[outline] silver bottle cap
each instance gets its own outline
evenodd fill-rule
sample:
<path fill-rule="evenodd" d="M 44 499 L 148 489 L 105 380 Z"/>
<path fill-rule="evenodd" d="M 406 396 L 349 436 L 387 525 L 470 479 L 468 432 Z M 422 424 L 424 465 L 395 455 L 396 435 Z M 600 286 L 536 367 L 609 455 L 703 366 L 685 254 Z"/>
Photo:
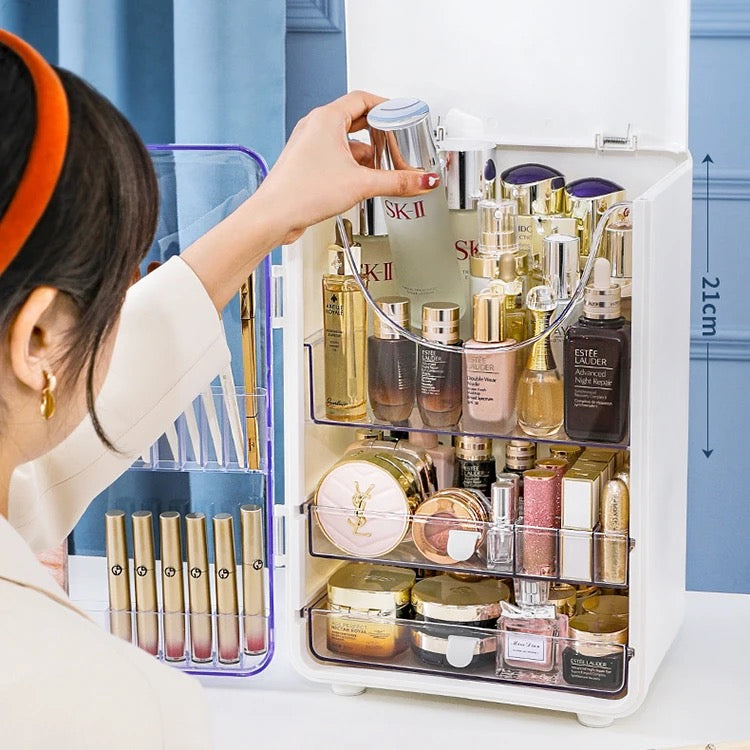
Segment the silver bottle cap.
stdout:
<path fill-rule="evenodd" d="M 496 253 L 516 250 L 518 246 L 517 237 L 517 223 L 518 207 L 515 200 L 505 199 L 503 200 L 482 200 L 477 205 L 479 229 L 479 252 L 484 253 Z"/>
<path fill-rule="evenodd" d="M 485 180 L 484 171 L 485 165 L 494 153 L 494 142 L 447 138 L 437 144 L 443 164 L 448 206 L 451 210 L 473 210 L 485 192 Z"/>
<path fill-rule="evenodd" d="M 408 298 L 399 296 L 377 298 L 376 303 L 381 310 L 397 325 L 402 328 L 408 328 L 410 319 L 410 302 Z M 395 340 L 402 338 L 397 330 L 382 322 L 378 316 L 374 316 L 373 327 L 373 333 L 375 337 L 380 339 Z"/>
<path fill-rule="evenodd" d="M 604 257 L 611 263 L 611 275 L 613 279 L 623 279 L 628 280 L 632 279 L 632 225 L 627 218 L 620 222 L 611 224 L 606 228 L 604 243 Z"/>
<path fill-rule="evenodd" d="M 446 344 L 454 344 L 460 340 L 459 329 L 460 308 L 457 304 L 449 302 L 430 302 L 424 304 L 422 308 L 422 334 L 425 339 Z"/>
<path fill-rule="evenodd" d="M 551 287 L 555 296 L 558 301 L 567 301 L 574 295 L 580 280 L 579 260 L 580 248 L 579 238 L 569 235 L 555 233 L 543 239 L 542 271 L 544 283 Z"/>
<path fill-rule="evenodd" d="M 517 517 L 518 501 L 518 477 L 512 475 L 516 481 L 505 478 L 499 478 L 491 485 L 491 499 L 492 519 L 494 522 L 509 523 L 514 523 Z"/>
<path fill-rule="evenodd" d="M 610 276 L 610 264 L 606 258 L 597 258 L 594 264 L 593 277 L 593 282 L 585 288 L 583 313 L 586 318 L 593 320 L 610 320 L 619 318 L 621 314 L 621 289 L 617 283 L 612 283 Z"/>
<path fill-rule="evenodd" d="M 382 236 L 387 236 L 388 233 L 385 218 L 383 203 L 380 198 L 367 198 L 359 202 L 353 212 L 353 232 L 355 236 L 365 237 Z"/>
<path fill-rule="evenodd" d="M 514 583 L 515 599 L 518 606 L 533 606 L 545 604 L 549 602 L 549 596 L 550 582 L 525 579 L 514 579 Z"/>
<path fill-rule="evenodd" d="M 431 172 L 439 172 L 440 162 L 433 136 L 429 106 L 424 102 L 415 98 L 401 98 L 384 101 L 369 111 L 367 121 L 370 128 L 371 139 L 375 154 L 375 167 L 388 170 L 405 169 L 420 169 Z"/>

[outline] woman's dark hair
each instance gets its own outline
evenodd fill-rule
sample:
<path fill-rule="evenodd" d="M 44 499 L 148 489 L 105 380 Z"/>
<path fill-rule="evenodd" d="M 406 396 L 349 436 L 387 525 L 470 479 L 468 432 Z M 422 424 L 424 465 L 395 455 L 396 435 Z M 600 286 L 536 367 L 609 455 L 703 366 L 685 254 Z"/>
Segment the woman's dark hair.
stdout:
<path fill-rule="evenodd" d="M 42 217 L 16 258 L 0 276 L 0 334 L 6 331 L 30 293 L 39 286 L 55 287 L 71 299 L 80 315 L 75 330 L 71 331 L 63 363 L 65 379 L 72 383 L 85 372 L 87 406 L 97 434 L 108 447 L 113 447 L 103 430 L 94 409 L 94 373 L 98 350 L 115 323 L 138 264 L 152 243 L 158 217 L 158 189 L 153 166 L 143 143 L 123 115 L 107 100 L 77 76 L 56 67 L 67 96 L 70 122 L 68 143 L 63 167 L 53 195 Z M 10 50 L 0 43 L 0 217 L 6 212 L 26 165 L 36 125 L 35 93 L 32 80 L 23 62 Z"/>

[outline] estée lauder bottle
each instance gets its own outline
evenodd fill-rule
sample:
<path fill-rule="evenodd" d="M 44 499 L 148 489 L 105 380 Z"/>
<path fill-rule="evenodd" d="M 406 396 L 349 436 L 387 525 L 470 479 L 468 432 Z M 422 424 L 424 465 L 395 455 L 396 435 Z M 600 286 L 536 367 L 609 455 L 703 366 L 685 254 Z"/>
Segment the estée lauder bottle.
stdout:
<path fill-rule="evenodd" d="M 565 355 L 567 376 L 565 384 L 565 425 L 568 436 L 574 439 L 607 442 L 622 442 L 625 438 L 628 426 L 630 373 L 630 325 L 620 314 L 620 286 L 611 283 L 609 262 L 603 258 L 595 260 L 593 285 L 586 286 L 583 315 L 576 325 L 569 329 L 565 338 Z"/>
<path fill-rule="evenodd" d="M 343 247 L 343 240 L 336 225 L 336 243 L 329 247 L 329 271 L 322 280 L 324 345 L 325 405 L 327 419 L 340 421 L 352 421 L 363 420 L 366 415 L 366 352 L 367 318 L 366 302 L 354 278 Z M 359 264 L 359 246 L 353 243 L 350 221 L 343 220 L 349 243 L 355 262 Z"/>
<path fill-rule="evenodd" d="M 405 422 L 411 413 L 415 398 L 416 345 L 399 334 L 396 329 L 384 323 L 376 314 L 373 321 L 373 335 L 368 338 L 368 391 L 372 410 L 376 418 L 392 423 Z M 410 303 L 406 297 L 382 297 L 376 301 L 380 309 L 401 328 L 408 328 L 410 319 Z"/>

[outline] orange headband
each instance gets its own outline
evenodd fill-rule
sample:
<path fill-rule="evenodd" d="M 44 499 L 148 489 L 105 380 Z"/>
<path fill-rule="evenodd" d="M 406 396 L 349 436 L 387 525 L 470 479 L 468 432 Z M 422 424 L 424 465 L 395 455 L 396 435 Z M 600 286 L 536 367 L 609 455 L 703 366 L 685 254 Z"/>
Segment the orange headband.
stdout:
<path fill-rule="evenodd" d="M 0 275 L 4 272 L 19 252 L 41 218 L 55 189 L 64 161 L 67 144 L 69 127 L 68 103 L 61 81 L 54 70 L 38 52 L 22 39 L 0 28 L 0 43 L 5 45 L 18 55 L 29 71 L 35 88 L 37 121 L 34 135 L 26 167 L 13 197 L 0 221 Z"/>

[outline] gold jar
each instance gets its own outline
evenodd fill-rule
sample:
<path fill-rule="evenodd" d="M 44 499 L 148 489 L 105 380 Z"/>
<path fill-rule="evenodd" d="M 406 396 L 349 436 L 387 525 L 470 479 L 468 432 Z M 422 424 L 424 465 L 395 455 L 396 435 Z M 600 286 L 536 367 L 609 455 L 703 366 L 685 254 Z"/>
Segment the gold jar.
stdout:
<path fill-rule="evenodd" d="M 389 658 L 402 652 L 408 644 L 408 632 L 396 620 L 409 616 L 411 593 L 416 577 L 413 571 L 406 569 L 366 563 L 349 563 L 337 570 L 330 578 L 327 586 L 328 608 L 331 613 L 327 615 L 327 647 L 334 653 L 352 656 L 375 658 Z"/>

